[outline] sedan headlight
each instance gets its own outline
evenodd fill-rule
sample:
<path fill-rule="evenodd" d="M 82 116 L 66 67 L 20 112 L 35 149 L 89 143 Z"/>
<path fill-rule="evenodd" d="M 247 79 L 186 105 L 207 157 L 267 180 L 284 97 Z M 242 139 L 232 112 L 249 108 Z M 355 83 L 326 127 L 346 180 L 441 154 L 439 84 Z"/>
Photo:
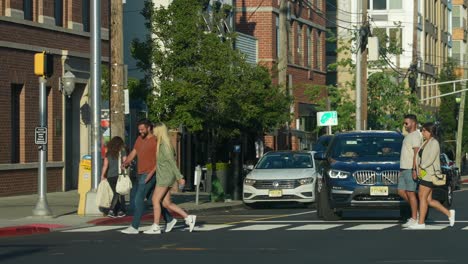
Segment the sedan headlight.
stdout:
<path fill-rule="evenodd" d="M 350 174 L 351 173 L 343 171 L 337 170 L 330 170 L 329 173 L 329 177 L 333 179 L 346 179 Z"/>
<path fill-rule="evenodd" d="M 303 178 L 298 180 L 299 184 L 302 185 L 309 184 L 313 182 L 313 178 L 311 177 L 307 177 L 309 178 Z"/>
<path fill-rule="evenodd" d="M 255 184 L 256 181 L 255 180 L 246 178 L 244 181 L 244 184 L 247 185 L 251 186 Z"/>

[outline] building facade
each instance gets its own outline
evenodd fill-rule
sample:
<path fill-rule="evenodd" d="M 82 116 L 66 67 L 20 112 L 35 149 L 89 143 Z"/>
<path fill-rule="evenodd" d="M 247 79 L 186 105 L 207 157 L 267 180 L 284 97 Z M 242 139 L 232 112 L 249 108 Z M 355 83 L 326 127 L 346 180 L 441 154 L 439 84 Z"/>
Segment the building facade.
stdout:
<path fill-rule="evenodd" d="M 47 125 L 48 131 L 47 174 L 48 192 L 76 189 L 78 184 L 79 162 L 83 155 L 90 154 L 90 124 L 89 107 L 91 103 L 88 90 L 90 62 L 90 0 L 0 0 L 0 57 L 2 62 L 0 68 L 0 113 L 1 133 L 0 144 L 2 148 L 0 155 L 0 196 L 6 196 L 37 193 L 38 171 L 38 149 L 35 143 L 35 127 L 39 127 L 39 79 L 34 74 L 34 53 L 46 51 L 53 56 L 54 73 L 47 81 Z M 109 17 L 109 0 L 101 1 L 101 26 L 103 62 L 108 61 L 109 47 L 108 37 Z M 60 80 L 68 71 L 75 76 L 75 88 L 70 97 L 63 95 L 60 90 Z"/>
<path fill-rule="evenodd" d="M 277 68 L 280 46 L 288 45 L 287 88 L 291 91 L 294 101 L 291 111 L 293 118 L 290 128 L 265 137 L 265 146 L 271 149 L 291 149 L 295 150 L 309 148 L 316 139 L 316 134 L 311 132 L 316 128 L 316 111 L 314 107 L 314 101 L 305 92 L 307 88 L 316 85 L 324 86 L 326 79 L 325 50 L 326 36 L 326 6 L 324 0 L 308 1 L 271 0 L 267 1 L 257 0 L 235 1 L 236 5 L 235 22 L 236 31 L 255 37 L 258 41 L 257 47 L 258 55 L 258 63 L 272 69 Z M 287 1 L 288 13 L 287 17 L 288 23 L 288 43 L 280 43 L 280 33 L 279 24 L 280 16 L 279 9 L 281 1 Z M 274 75 L 273 81 L 278 85 L 278 78 Z"/>
<path fill-rule="evenodd" d="M 466 69 L 468 61 L 467 45 L 468 37 L 468 26 L 467 22 L 468 10 L 468 0 L 452 0 L 452 47 L 451 56 L 455 62 L 458 66 L 457 72 L 457 76 L 461 79 L 466 79 L 468 76 Z"/>

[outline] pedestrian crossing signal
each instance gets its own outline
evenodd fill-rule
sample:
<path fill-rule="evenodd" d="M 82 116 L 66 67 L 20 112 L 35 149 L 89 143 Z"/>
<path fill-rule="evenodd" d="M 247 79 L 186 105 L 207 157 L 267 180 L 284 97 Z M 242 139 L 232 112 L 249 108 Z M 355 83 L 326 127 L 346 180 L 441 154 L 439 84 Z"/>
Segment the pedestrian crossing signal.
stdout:
<path fill-rule="evenodd" d="M 52 76 L 53 72 L 53 56 L 50 54 L 48 54 L 44 51 L 40 53 L 36 53 L 34 57 L 34 74 L 37 76 L 48 77 Z"/>

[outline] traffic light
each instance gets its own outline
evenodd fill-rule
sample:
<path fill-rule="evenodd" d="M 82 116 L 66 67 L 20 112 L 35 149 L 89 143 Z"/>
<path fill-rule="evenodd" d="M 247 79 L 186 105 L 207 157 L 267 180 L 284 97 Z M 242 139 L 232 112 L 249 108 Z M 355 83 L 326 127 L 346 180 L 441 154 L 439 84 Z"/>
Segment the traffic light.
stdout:
<path fill-rule="evenodd" d="M 44 51 L 40 53 L 36 53 L 34 56 L 34 74 L 38 76 L 47 77 L 48 77 L 52 76 L 53 72 L 53 55 L 49 54 L 48 54 Z"/>

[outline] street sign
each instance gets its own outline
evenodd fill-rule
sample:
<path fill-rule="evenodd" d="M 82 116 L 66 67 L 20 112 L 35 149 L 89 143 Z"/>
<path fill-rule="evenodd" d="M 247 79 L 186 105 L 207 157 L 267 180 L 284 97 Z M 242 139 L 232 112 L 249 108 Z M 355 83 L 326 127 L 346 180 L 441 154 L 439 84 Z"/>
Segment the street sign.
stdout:
<path fill-rule="evenodd" d="M 47 128 L 45 127 L 36 127 L 35 130 L 35 144 L 38 145 L 43 145 L 47 144 Z"/>
<path fill-rule="evenodd" d="M 322 112 L 317 112 L 317 126 L 333 126 L 338 125 L 338 121 L 337 112 L 335 111 L 326 111 Z"/>

